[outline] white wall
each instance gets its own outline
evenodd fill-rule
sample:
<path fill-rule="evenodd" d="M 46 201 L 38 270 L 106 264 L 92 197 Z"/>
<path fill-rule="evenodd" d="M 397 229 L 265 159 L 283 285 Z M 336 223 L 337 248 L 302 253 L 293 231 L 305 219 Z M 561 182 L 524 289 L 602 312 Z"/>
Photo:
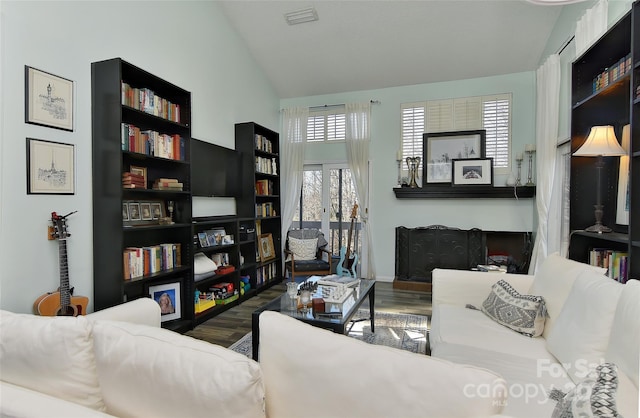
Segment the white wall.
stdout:
<path fill-rule="evenodd" d="M 475 227 L 486 230 L 531 231 L 534 217 L 534 199 L 396 199 L 392 189 L 397 181 L 396 151 L 400 148 L 400 107 L 402 103 L 445 98 L 483 95 L 509 92 L 513 93 L 513 110 L 512 123 L 513 153 L 523 152 L 525 143 L 535 143 L 535 72 L 525 72 L 493 77 L 344 93 L 282 100 L 281 107 L 310 106 L 378 100 L 379 104 L 372 104 L 371 147 L 371 161 L 373 170 L 371 203 L 369 212 L 372 228 L 376 272 L 378 280 L 390 281 L 394 278 L 395 248 L 395 227 L 400 226 L 414 227 L 438 224 L 465 229 Z M 325 159 L 333 161 L 346 160 L 345 144 L 313 145 L 307 148 L 306 161 L 315 162 Z M 504 185 L 506 180 L 505 176 L 496 176 L 495 185 Z M 524 163 L 522 174 L 526 180 L 527 167 Z"/>
<path fill-rule="evenodd" d="M 273 89 L 248 52 L 242 41 L 230 27 L 215 2 L 129 2 L 106 1 L 68 2 L 50 1 L 36 2 L 1 1 L 0 6 L 1 85 L 0 204 L 0 308 L 19 312 L 29 312 L 33 302 L 39 295 L 56 289 L 59 283 L 57 243 L 46 240 L 47 227 L 52 210 L 62 214 L 77 210 L 68 223 L 72 235 L 68 242 L 69 275 L 76 294 L 93 298 L 91 170 L 91 62 L 119 57 L 192 92 L 192 136 L 234 149 L 234 123 L 252 121 L 278 131 L 279 121 L 279 101 Z M 67 132 L 24 123 L 24 65 L 31 66 L 75 81 L 75 131 Z M 74 196 L 26 195 L 26 137 L 74 144 L 76 155 L 76 191 Z M 194 206 L 195 215 L 212 215 L 234 213 L 234 200 L 220 202 L 198 199 Z"/>

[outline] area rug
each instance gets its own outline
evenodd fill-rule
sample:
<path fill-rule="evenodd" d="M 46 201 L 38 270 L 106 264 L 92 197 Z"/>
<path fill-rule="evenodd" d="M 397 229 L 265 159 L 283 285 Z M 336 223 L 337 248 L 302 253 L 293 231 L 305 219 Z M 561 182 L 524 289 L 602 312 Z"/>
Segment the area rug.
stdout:
<path fill-rule="evenodd" d="M 375 333 L 371 332 L 370 320 L 356 321 L 347 336 L 372 344 L 381 345 L 423 354 L 427 352 L 427 341 L 429 322 L 429 318 L 425 316 L 409 314 L 400 314 L 380 312 L 375 312 Z M 252 335 L 250 331 L 239 340 L 231 345 L 229 349 L 245 355 L 250 358 L 252 354 Z M 370 318 L 368 310 L 362 309 L 355 314 L 354 319 Z"/>

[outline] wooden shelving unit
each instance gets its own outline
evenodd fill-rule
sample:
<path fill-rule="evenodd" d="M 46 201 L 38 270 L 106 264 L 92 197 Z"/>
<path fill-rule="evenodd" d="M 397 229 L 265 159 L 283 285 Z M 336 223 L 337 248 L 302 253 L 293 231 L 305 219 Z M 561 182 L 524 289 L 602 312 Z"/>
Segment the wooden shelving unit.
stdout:
<path fill-rule="evenodd" d="M 636 1 L 629 12 L 624 16 L 572 64 L 571 153 L 575 152 L 584 143 L 592 126 L 603 125 L 613 125 L 618 141 L 621 141 L 623 125 L 631 124 L 630 179 L 640 179 L 640 107 L 637 92 L 640 84 L 640 10 Z M 619 157 L 605 157 L 602 172 L 602 201 L 604 208 L 602 223 L 612 228 L 612 233 L 590 233 L 583 230 L 595 223 L 594 208 L 596 197 L 597 171 L 595 167 L 596 158 L 571 156 L 570 225 L 571 232 L 569 258 L 588 263 L 590 250 L 594 248 L 605 248 L 629 253 L 628 278 L 640 279 L 640 183 L 630 181 L 629 224 L 617 224 L 616 220 L 619 165 Z M 614 67 L 630 53 L 632 65 L 623 72 L 618 72 L 615 80 L 610 77 L 608 84 L 600 88 L 594 88 L 594 81 L 598 75 Z"/>
<path fill-rule="evenodd" d="M 191 205 L 190 178 L 191 93 L 118 58 L 92 63 L 92 137 L 94 308 L 99 310 L 141 297 L 147 297 L 154 286 L 176 284 L 181 309 L 177 318 L 162 323 L 163 327 L 184 332 L 192 327 L 193 318 Z M 147 262 L 142 274 L 133 274 L 131 278 L 124 278 L 130 265 L 125 265 L 125 253 L 129 247 L 141 248 L 141 254 L 160 244 L 176 244 L 171 254 L 176 253 L 172 261 L 166 260 L 153 267 Z M 145 188 L 123 189 L 123 173 L 131 171 L 132 166 L 144 169 L 146 173 Z M 134 126 L 142 132 L 155 132 L 166 136 L 154 141 L 142 139 L 129 138 L 129 126 Z M 160 178 L 177 179 L 182 185 L 182 189 L 152 190 L 153 183 Z M 135 221 L 127 212 L 131 204 L 140 203 L 141 218 Z M 165 213 L 146 216 L 146 202 Z M 173 224 L 161 224 L 159 217 L 168 217 L 173 207 Z M 128 95 L 125 91 L 124 84 L 139 90 Z M 139 99 L 147 96 L 147 102 Z M 160 266 L 161 270 L 150 272 Z"/>
<path fill-rule="evenodd" d="M 240 248 L 247 254 L 253 252 L 255 264 L 246 271 L 255 282 L 256 290 L 261 290 L 283 280 L 281 217 L 279 134 L 253 122 L 235 124 L 235 149 L 241 153 L 241 169 L 242 195 L 237 200 L 237 214 L 248 225 L 254 225 L 256 237 L 255 245 L 261 245 L 261 235 L 271 234 L 275 252 L 275 257 L 265 261 L 256 253 L 257 247 L 252 248 L 250 242 Z"/>

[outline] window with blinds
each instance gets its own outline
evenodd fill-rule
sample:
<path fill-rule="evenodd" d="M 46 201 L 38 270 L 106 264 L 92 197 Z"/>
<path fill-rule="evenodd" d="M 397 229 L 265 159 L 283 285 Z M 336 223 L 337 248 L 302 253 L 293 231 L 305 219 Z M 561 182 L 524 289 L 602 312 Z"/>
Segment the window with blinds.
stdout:
<path fill-rule="evenodd" d="M 311 111 L 308 118 L 307 135 L 307 142 L 333 141 L 346 140 L 346 119 L 343 106 L 338 108 L 318 111 Z"/>
<path fill-rule="evenodd" d="M 403 162 L 407 157 L 418 156 L 423 157 L 423 132 L 441 132 L 486 129 L 486 157 L 494 158 L 494 169 L 510 169 L 509 162 L 511 134 L 511 94 L 500 94 L 489 96 L 483 96 L 449 99 L 403 104 L 401 108 L 401 126 L 402 150 Z"/>

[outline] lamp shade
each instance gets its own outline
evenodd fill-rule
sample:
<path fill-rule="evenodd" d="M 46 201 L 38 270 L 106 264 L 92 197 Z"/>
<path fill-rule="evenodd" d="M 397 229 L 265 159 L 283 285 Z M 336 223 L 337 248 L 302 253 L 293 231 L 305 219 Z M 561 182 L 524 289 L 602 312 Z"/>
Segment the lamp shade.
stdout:
<path fill-rule="evenodd" d="M 626 151 L 621 147 L 616 138 L 613 126 L 608 125 L 606 126 L 595 126 L 591 128 L 589 135 L 583 145 L 578 150 L 573 153 L 574 156 L 619 156 L 626 155 Z"/>

